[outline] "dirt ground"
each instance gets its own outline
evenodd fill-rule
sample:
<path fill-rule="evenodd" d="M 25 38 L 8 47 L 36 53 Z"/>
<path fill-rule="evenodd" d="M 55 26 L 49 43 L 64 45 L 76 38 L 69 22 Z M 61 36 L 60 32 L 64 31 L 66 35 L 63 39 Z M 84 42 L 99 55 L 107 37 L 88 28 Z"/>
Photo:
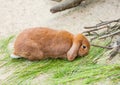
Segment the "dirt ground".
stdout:
<path fill-rule="evenodd" d="M 86 0 L 86 2 L 79 6 L 63 12 L 61 12 L 54 14 L 50 13 L 50 8 L 55 5 L 59 3 L 55 2 L 54 2 L 50 0 L 0 0 L 0 36 L 7 36 L 11 34 L 17 34 L 26 28 L 37 27 L 48 27 L 56 29 L 62 29 L 67 30 L 70 32 L 75 33 L 75 34 L 83 31 L 83 27 L 85 26 L 89 26 L 94 25 L 102 20 L 109 20 L 116 19 L 120 18 L 120 0 Z"/>

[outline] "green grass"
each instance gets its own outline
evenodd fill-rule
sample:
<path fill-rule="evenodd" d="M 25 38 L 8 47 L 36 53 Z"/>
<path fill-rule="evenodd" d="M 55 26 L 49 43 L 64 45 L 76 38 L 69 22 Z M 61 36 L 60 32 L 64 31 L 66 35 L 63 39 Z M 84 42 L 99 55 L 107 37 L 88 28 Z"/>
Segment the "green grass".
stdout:
<path fill-rule="evenodd" d="M 12 59 L 9 57 L 12 51 L 8 48 L 10 42 L 12 42 L 14 38 L 14 36 L 10 36 L 10 37 L 3 39 L 0 40 L 0 57 L 1 55 L 0 62 L 0 69 L 4 69 L 2 70 L 4 71 L 0 72 L 0 75 L 4 75 L 5 74 L 10 73 L 4 80 L 0 80 L 1 84 L 4 85 L 82 85 L 91 84 L 91 85 L 97 82 L 99 82 L 103 80 L 109 79 L 114 83 L 116 83 L 120 81 L 120 65 L 116 64 L 110 65 L 102 65 L 96 64 L 93 60 L 97 57 L 101 57 L 102 55 L 105 51 L 104 49 L 100 48 L 91 47 L 90 53 L 87 56 L 75 59 L 73 62 L 70 62 L 66 60 L 60 59 L 49 59 L 38 61 L 29 61 L 25 59 Z M 47 74 L 47 77 L 43 77 L 46 76 Z"/>

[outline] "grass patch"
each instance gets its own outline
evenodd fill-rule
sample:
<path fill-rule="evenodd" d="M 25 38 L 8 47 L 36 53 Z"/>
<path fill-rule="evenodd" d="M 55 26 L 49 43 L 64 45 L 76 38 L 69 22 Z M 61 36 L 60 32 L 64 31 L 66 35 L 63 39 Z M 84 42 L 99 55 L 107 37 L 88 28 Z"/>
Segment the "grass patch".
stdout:
<path fill-rule="evenodd" d="M 9 56 L 11 52 L 11 51 L 8 47 L 10 42 L 12 42 L 14 38 L 14 36 L 10 36 L 10 37 L 3 39 L 0 40 L 0 56 L 2 56 L 0 59 L 0 69 L 4 67 L 4 71 L 1 73 L 0 71 L 0 75 L 7 73 L 12 72 L 9 76 L 6 77 L 4 81 L 0 80 L 2 85 L 41 85 L 56 85 L 60 84 L 65 85 L 67 84 L 72 85 L 79 85 L 92 84 L 109 78 L 111 81 L 116 83 L 120 81 L 120 65 L 115 64 L 111 65 L 100 65 L 93 62 L 93 61 L 96 57 L 100 57 L 105 51 L 104 49 L 100 48 L 91 47 L 90 53 L 86 57 L 78 58 L 72 62 L 66 61 L 68 60 L 56 59 L 49 59 L 38 61 L 36 61 L 32 62 L 25 59 L 11 59 Z M 44 74 L 50 75 L 47 78 L 43 79 L 45 81 L 42 81 L 42 77 L 36 84 L 34 80 L 34 79 L 38 78 L 39 79 L 39 76 L 43 75 Z"/>

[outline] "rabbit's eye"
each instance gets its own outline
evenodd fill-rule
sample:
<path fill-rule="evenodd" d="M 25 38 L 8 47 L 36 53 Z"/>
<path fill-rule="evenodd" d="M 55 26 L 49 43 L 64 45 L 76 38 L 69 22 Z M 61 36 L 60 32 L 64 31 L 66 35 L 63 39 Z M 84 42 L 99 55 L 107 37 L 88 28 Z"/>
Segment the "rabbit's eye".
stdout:
<path fill-rule="evenodd" d="M 83 45 L 82 48 L 84 49 L 88 48 L 87 47 Z"/>

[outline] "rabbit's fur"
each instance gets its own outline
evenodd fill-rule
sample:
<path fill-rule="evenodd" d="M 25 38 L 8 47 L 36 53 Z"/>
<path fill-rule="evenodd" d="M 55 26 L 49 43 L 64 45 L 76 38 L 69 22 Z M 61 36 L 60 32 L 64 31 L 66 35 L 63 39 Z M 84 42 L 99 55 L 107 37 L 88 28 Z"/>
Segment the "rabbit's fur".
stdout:
<path fill-rule="evenodd" d="M 18 57 L 16 58 L 22 57 L 26 58 L 30 60 L 39 60 L 49 58 L 66 58 L 70 61 L 74 60 L 76 56 L 83 56 L 87 54 L 88 54 L 90 47 L 89 41 L 86 38 L 86 37 L 81 34 L 79 34 L 75 36 L 72 34 L 66 31 L 60 31 L 48 28 L 42 27 L 38 27 L 40 28 L 32 28 L 24 30 L 22 33 L 20 33 L 16 39 L 14 46 L 14 52 L 12 56 L 10 57 Z"/>

